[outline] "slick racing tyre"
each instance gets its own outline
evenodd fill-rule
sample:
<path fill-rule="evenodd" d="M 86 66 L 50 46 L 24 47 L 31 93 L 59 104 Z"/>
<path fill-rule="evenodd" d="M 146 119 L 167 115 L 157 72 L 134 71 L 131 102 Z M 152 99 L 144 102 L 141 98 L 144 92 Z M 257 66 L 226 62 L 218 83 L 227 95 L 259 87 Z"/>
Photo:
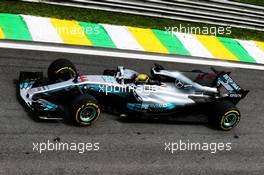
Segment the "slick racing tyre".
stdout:
<path fill-rule="evenodd" d="M 51 63 L 48 69 L 48 76 L 50 80 L 54 81 L 58 81 L 60 80 L 65 81 L 76 76 L 77 74 L 76 68 L 75 68 L 74 64 L 70 61 L 66 59 L 58 59 Z"/>
<path fill-rule="evenodd" d="M 211 111 L 212 116 L 210 117 L 212 122 L 216 128 L 226 131 L 228 131 L 232 129 L 237 126 L 240 120 L 241 116 L 239 111 L 234 104 L 228 101 L 221 101 L 214 103 L 214 105 L 212 107 L 212 113 Z"/>
<path fill-rule="evenodd" d="M 89 95 L 80 95 L 73 100 L 71 106 L 71 114 L 74 119 L 75 123 L 81 126 L 87 126 L 92 124 L 96 122 L 100 116 L 101 109 L 100 108 L 96 99 L 93 97 Z"/>

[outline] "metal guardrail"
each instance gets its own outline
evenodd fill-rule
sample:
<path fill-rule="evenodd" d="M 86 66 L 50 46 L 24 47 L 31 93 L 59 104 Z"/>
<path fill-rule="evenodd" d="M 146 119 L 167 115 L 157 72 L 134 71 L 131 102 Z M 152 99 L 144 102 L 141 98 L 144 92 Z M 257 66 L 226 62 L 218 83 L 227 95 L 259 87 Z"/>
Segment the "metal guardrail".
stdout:
<path fill-rule="evenodd" d="M 128 1 L 122 0 L 103 0 L 99 1 L 95 0 L 57 0 L 53 1 L 49 0 L 23 0 L 21 1 L 34 2 L 38 2 L 58 5 L 84 8 L 93 9 L 105 10 L 115 12 L 120 12 L 124 13 L 148 16 L 156 17 L 179 20 L 193 22 L 200 22 L 210 24 L 236 27 L 256 30 L 260 31 L 264 31 L 264 7 L 246 4 L 223 0 L 178 0 L 132 0 Z"/>

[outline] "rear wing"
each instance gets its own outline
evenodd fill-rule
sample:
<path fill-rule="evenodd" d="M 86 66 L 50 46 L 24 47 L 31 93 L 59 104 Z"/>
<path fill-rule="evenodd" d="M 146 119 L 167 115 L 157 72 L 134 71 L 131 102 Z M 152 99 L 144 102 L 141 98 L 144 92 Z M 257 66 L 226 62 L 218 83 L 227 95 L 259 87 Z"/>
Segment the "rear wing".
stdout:
<path fill-rule="evenodd" d="M 230 76 L 230 72 L 218 72 L 214 69 L 212 69 L 217 75 L 216 82 L 217 80 L 216 84 L 217 88 L 223 87 L 227 90 L 228 94 L 225 94 L 225 98 L 229 98 L 233 102 L 236 104 L 242 99 L 246 97 L 246 96 L 249 92 L 249 90 L 246 90 L 240 87 Z"/>

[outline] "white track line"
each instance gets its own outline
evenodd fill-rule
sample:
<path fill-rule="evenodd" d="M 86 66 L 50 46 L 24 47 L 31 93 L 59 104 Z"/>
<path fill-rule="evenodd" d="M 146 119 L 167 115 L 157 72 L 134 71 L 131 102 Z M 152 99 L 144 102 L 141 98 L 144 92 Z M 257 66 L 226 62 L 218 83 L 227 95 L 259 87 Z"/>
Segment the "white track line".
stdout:
<path fill-rule="evenodd" d="M 238 40 L 237 38 L 237 40 L 242 46 L 256 61 L 258 63 L 264 64 L 264 53 L 257 45 L 254 41 L 248 41 Z"/>
<path fill-rule="evenodd" d="M 28 42 L 24 42 L 5 40 L 0 41 L 0 48 L 17 49 L 28 50 L 41 51 L 58 52 L 63 53 L 82 54 L 87 55 L 104 56 L 105 58 L 112 57 L 132 59 L 136 59 L 152 61 L 162 61 L 180 63 L 194 64 L 203 65 L 218 66 L 225 67 L 242 68 L 247 69 L 264 70 L 264 65 L 256 64 L 250 64 L 238 62 L 223 61 L 221 60 L 204 58 L 196 57 L 191 57 L 171 55 L 166 55 L 154 54 L 142 52 L 143 53 L 137 52 L 129 52 L 124 50 L 110 49 L 100 49 L 96 47 L 81 47 L 73 46 L 59 45 L 44 43 Z"/>
<path fill-rule="evenodd" d="M 175 32 L 173 32 L 178 38 L 184 46 L 191 54 L 192 56 L 196 56 L 210 58 L 215 58 L 207 49 L 206 47 L 202 45 L 200 41 L 193 35 L 191 34 L 187 34 Z"/>
<path fill-rule="evenodd" d="M 28 27 L 32 37 L 34 41 L 49 42 L 59 43 L 63 43 L 62 39 L 61 39 L 53 25 L 51 23 L 49 18 L 39 17 L 32 16 L 26 15 L 21 15 L 25 21 Z"/>
<path fill-rule="evenodd" d="M 122 49 L 126 49 L 144 51 L 144 49 L 140 46 L 136 40 L 128 30 L 125 26 L 120 26 L 105 24 L 101 24 L 105 29 L 117 47 L 117 48 Z"/>

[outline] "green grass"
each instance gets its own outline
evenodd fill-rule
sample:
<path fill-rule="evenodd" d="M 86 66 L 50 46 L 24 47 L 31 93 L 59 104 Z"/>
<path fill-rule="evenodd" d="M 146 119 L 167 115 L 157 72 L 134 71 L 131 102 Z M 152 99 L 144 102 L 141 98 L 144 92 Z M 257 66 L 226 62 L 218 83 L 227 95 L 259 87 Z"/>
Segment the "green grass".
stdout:
<path fill-rule="evenodd" d="M 147 28 L 161 29 L 165 31 L 165 27 L 171 27 L 175 26 L 177 27 L 181 26 L 204 27 L 216 27 L 216 26 L 200 23 L 195 23 L 183 21 L 172 20 L 159 18 L 134 15 L 120 13 L 114 12 L 110 12 L 98 10 L 85 9 L 70 7 L 66 7 L 44 4 L 34 3 L 30 3 L 17 1 L 5 0 L 0 0 L 0 13 L 26 14 L 47 17 L 52 17 L 56 18 L 74 20 L 99 23 L 104 23 L 120 25 L 133 26 Z M 257 31 L 238 28 L 232 28 L 232 32 L 231 35 L 217 35 L 220 36 L 224 36 L 233 38 L 242 39 L 257 40 L 264 41 L 264 32 Z"/>
<path fill-rule="evenodd" d="M 264 6 L 264 1 L 262 0 L 233 0 L 235 1 L 243 3 L 251 4 L 255 5 Z"/>

